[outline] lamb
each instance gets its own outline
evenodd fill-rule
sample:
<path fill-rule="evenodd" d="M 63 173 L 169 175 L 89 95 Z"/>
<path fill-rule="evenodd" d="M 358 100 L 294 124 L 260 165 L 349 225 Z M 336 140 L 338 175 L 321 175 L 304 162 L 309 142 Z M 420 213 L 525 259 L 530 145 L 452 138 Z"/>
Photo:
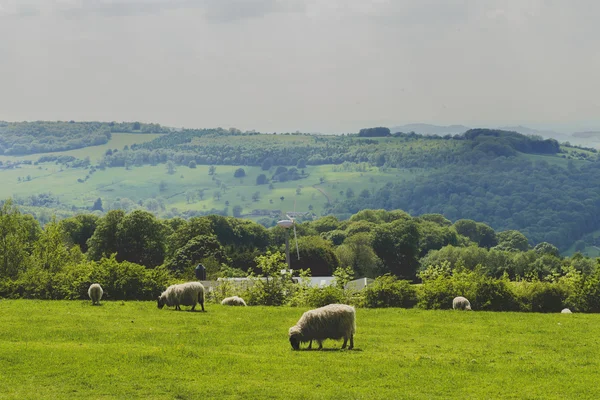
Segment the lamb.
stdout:
<path fill-rule="evenodd" d="M 158 298 L 158 308 L 161 309 L 166 305 L 170 307 L 174 306 L 176 310 L 181 310 L 180 305 L 191 306 L 191 311 L 194 311 L 197 303 L 200 303 L 203 312 L 205 311 L 204 306 L 204 292 L 205 294 L 204 286 L 199 282 L 187 282 L 187 283 L 172 285 L 167 288 Z"/>
<path fill-rule="evenodd" d="M 573 312 L 568 308 L 564 308 L 561 312 L 561 313 L 570 314 Z"/>
<path fill-rule="evenodd" d="M 336 340 L 344 338 L 342 349 L 346 348 L 348 339 L 350 340 L 349 351 L 354 347 L 353 336 L 356 330 L 355 317 L 355 309 L 350 306 L 342 304 L 331 304 L 326 306 L 305 312 L 296 324 L 289 329 L 289 340 L 291 345 L 294 350 L 299 350 L 301 342 L 310 342 L 308 348 L 311 349 L 313 340 L 317 341 L 319 345 L 319 349 L 322 349 L 322 341 L 326 339 L 332 339 Z"/>
<path fill-rule="evenodd" d="M 223 305 L 236 306 L 246 306 L 245 302 L 242 298 L 237 296 L 232 296 L 234 297 L 228 297 L 222 300 L 221 304 Z"/>
<path fill-rule="evenodd" d="M 452 305 L 453 309 L 458 310 L 465 310 L 472 311 L 471 306 L 469 301 L 464 297 L 460 296 L 454 298 L 453 301 Z"/>
<path fill-rule="evenodd" d="M 103 290 L 99 283 L 93 283 L 95 284 L 91 284 L 88 290 L 88 295 L 92 301 L 92 305 L 99 305 L 101 299 L 103 295 Z"/>

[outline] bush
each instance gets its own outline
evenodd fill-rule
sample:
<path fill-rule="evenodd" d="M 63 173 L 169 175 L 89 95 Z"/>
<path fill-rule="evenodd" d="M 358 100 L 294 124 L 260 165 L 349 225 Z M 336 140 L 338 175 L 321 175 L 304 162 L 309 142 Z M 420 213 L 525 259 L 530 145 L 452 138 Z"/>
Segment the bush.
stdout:
<path fill-rule="evenodd" d="M 252 283 L 244 293 L 245 299 L 248 305 L 273 305 L 278 306 L 284 304 L 289 296 L 293 293 L 294 287 L 290 272 L 282 274 L 279 272 L 287 268 L 285 261 L 285 255 L 279 252 L 273 253 L 269 251 L 265 255 L 256 257 L 256 265 L 263 273 L 258 275 L 251 274 L 249 277 Z"/>
<path fill-rule="evenodd" d="M 95 282 L 100 283 L 104 290 L 107 299 L 116 300 L 153 300 L 169 285 L 170 279 L 169 273 L 165 268 L 159 267 L 147 270 L 144 266 L 125 261 L 120 263 L 113 256 L 110 258 L 103 258 L 96 264 L 92 274 L 92 278 Z"/>
<path fill-rule="evenodd" d="M 499 279 L 495 279 L 487 277 L 482 277 L 475 286 L 471 301 L 472 309 L 484 311 L 518 311 L 519 307 L 519 303 L 514 293 L 511 289 L 507 278 Z"/>
<path fill-rule="evenodd" d="M 383 276 L 376 278 L 374 282 L 363 290 L 364 294 L 363 305 L 370 308 L 391 307 L 396 307 L 409 308 L 414 307 L 417 302 L 417 293 L 416 288 L 407 281 L 400 281 L 394 276 L 388 274 Z"/>
<path fill-rule="evenodd" d="M 424 281 L 419 292 L 419 307 L 427 309 L 452 309 L 452 300 L 458 296 L 463 296 L 470 300 L 473 310 L 492 311 L 517 311 L 520 307 L 519 302 L 511 289 L 507 276 L 500 279 L 487 276 L 483 271 L 483 267 L 479 266 L 473 271 L 467 270 L 459 265 L 455 270 L 451 270 L 449 261 L 445 261 L 440 265 L 430 267 L 420 275 Z"/>
<path fill-rule="evenodd" d="M 522 281 L 515 283 L 515 292 L 522 311 L 537 312 L 560 312 L 564 305 L 564 301 L 567 297 L 567 295 L 559 284 L 550 282 L 535 281 L 531 282 Z"/>
<path fill-rule="evenodd" d="M 306 295 L 306 305 L 315 308 L 322 307 L 326 305 L 331 304 L 345 303 L 345 298 L 344 291 L 336 286 L 331 285 L 320 288 L 309 288 Z"/>

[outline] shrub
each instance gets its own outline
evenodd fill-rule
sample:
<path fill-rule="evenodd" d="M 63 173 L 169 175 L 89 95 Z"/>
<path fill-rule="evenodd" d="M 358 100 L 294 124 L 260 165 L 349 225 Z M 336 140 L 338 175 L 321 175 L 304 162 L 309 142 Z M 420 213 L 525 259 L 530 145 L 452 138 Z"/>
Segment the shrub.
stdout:
<path fill-rule="evenodd" d="M 386 275 L 376 278 L 374 282 L 363 290 L 364 294 L 363 305 L 370 308 L 389 307 L 398 307 L 409 308 L 414 307 L 417 302 L 417 293 L 416 288 L 407 281 L 399 280 L 394 276 L 387 274 Z"/>
<path fill-rule="evenodd" d="M 485 311 L 517 311 L 519 308 L 519 303 L 514 293 L 510 288 L 508 278 L 496 279 L 482 276 L 475 286 L 475 287 L 471 302 L 473 309 Z"/>
<path fill-rule="evenodd" d="M 424 281 L 419 292 L 419 307 L 427 309 L 448 309 L 452 307 L 452 300 L 457 296 L 464 296 L 469 300 L 474 310 L 491 311 L 515 311 L 519 309 L 519 302 L 511 289 L 507 275 L 499 279 L 487 276 L 483 271 L 483 267 L 477 266 L 472 272 L 459 265 L 455 270 L 450 270 L 450 262 L 446 261 L 439 265 L 430 267 L 420 275 Z"/>
<path fill-rule="evenodd" d="M 345 303 L 345 295 L 342 289 L 332 285 L 319 288 L 309 288 L 307 292 L 306 299 L 306 305 L 315 308 L 322 307 L 329 304 Z"/>
<path fill-rule="evenodd" d="M 126 261 L 119 263 L 113 256 L 110 258 L 103 258 L 96 264 L 92 276 L 93 280 L 101 284 L 106 294 L 107 299 L 116 300 L 153 300 L 169 285 L 170 277 L 169 273 L 165 268 L 159 267 L 154 269 L 148 270 L 143 266 Z"/>
<path fill-rule="evenodd" d="M 556 283 L 540 281 L 536 280 L 531 282 L 524 281 L 515 283 L 515 292 L 522 311 L 537 312 L 559 312 L 563 307 L 566 294 L 561 286 Z"/>
<path fill-rule="evenodd" d="M 293 293 L 293 282 L 290 273 L 286 271 L 283 275 L 279 272 L 287 268 L 285 261 L 285 255 L 279 252 L 272 253 L 269 251 L 264 255 L 256 257 L 256 262 L 257 266 L 263 273 L 256 275 L 252 274 L 249 276 L 251 283 L 244 294 L 247 305 L 283 305 L 286 301 L 287 297 Z"/>

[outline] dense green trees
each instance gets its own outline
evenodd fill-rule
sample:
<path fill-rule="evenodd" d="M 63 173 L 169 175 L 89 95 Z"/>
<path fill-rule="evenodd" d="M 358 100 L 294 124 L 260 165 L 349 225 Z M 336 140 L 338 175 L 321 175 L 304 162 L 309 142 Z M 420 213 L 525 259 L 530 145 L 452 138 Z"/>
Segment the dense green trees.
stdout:
<path fill-rule="evenodd" d="M 296 256 L 292 238 L 291 261 L 294 272 L 310 269 L 314 276 L 330 275 L 340 267 L 350 275 L 375 278 L 389 273 L 357 300 L 371 306 L 404 305 L 418 301 L 424 308 L 448 308 L 454 295 L 465 294 L 478 310 L 500 310 L 554 311 L 557 307 L 568 305 L 576 310 L 594 312 L 600 309 L 596 297 L 600 290 L 598 261 L 577 254 L 570 258 L 562 258 L 553 244 L 541 243 L 532 249 L 521 232 L 511 230 L 496 233 L 487 225 L 471 220 L 462 220 L 452 224 L 441 215 L 431 214 L 413 217 L 403 211 L 363 210 L 342 222 L 331 216 L 296 225 L 300 258 Z M 216 215 L 190 218 L 158 219 L 148 212 L 113 210 L 101 217 L 83 214 L 57 222 L 53 217 L 43 228 L 31 216 L 23 214 L 8 200 L 0 211 L 0 296 L 43 298 L 81 298 L 92 281 L 102 281 L 109 288 L 111 299 L 152 298 L 172 279 L 193 279 L 193 268 L 199 261 L 207 266 L 212 277 L 256 273 L 263 274 L 265 266 L 280 265 L 287 231 L 279 227 L 267 229 L 252 221 Z M 333 288 L 325 292 L 302 292 L 310 304 L 345 299 L 342 288 Z M 282 293 L 295 293 L 296 288 L 286 286 L 280 292 L 279 281 L 266 285 L 278 293 L 272 304 L 283 303 Z M 395 278 L 424 282 L 418 290 Z M 252 293 L 255 304 L 262 304 L 261 292 Z"/>

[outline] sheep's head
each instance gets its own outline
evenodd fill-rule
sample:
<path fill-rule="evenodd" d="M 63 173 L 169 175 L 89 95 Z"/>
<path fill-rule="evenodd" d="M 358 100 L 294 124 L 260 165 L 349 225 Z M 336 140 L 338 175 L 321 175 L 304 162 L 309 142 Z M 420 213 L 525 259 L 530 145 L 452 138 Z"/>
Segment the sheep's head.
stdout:
<path fill-rule="evenodd" d="M 472 311 L 470 304 L 469 306 L 468 304 L 465 308 L 465 310 Z"/>
<path fill-rule="evenodd" d="M 299 350 L 300 348 L 300 344 L 302 341 L 302 335 L 300 330 L 295 326 L 290 328 L 289 333 L 289 340 L 291 345 L 294 350 Z"/>
<path fill-rule="evenodd" d="M 162 296 L 159 296 L 157 300 L 157 306 L 160 310 L 161 309 L 164 307 L 165 303 L 164 298 L 163 300 Z"/>

